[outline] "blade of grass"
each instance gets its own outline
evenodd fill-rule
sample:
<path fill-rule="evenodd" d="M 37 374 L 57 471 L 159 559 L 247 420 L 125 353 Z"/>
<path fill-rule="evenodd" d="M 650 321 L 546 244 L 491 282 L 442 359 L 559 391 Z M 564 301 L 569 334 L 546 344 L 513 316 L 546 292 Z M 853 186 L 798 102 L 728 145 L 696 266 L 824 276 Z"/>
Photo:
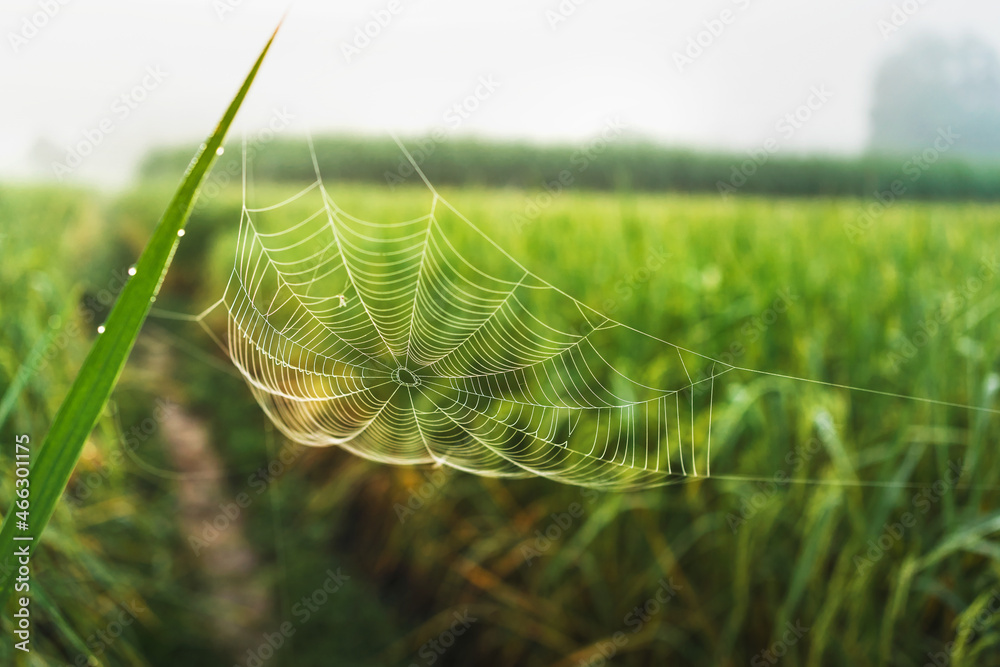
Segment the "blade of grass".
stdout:
<path fill-rule="evenodd" d="M 29 479 L 30 499 L 29 530 L 15 530 L 16 514 L 11 510 L 5 518 L 0 533 L 0 605 L 5 603 L 10 594 L 17 565 L 14 560 L 15 536 L 32 539 L 15 542 L 20 547 L 27 545 L 29 552 L 33 551 L 66 486 L 87 438 L 93 429 L 116 383 L 164 277 L 179 241 L 179 234 L 188 219 L 201 185 L 217 157 L 217 153 L 277 33 L 276 28 L 220 121 L 195 158 L 156 227 L 136 266 L 136 273 L 125 286 L 56 415 L 43 443 L 32 455 Z"/>

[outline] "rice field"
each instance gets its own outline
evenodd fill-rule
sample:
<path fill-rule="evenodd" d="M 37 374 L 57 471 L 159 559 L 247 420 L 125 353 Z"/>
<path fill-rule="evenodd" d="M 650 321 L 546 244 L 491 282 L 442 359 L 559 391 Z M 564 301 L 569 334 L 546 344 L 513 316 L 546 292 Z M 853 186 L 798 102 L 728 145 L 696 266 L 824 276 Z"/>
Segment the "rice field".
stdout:
<path fill-rule="evenodd" d="M 1000 205 L 897 202 L 879 211 L 861 199 L 789 199 L 672 194 L 455 188 L 441 194 L 527 269 L 609 318 L 738 368 L 717 385 L 712 414 L 714 479 L 694 478 L 659 488 L 619 493 L 563 485 L 542 479 L 496 480 L 442 468 L 381 466 L 335 448 L 307 449 L 286 441 L 267 421 L 244 382 L 201 325 L 169 317 L 169 313 L 199 314 L 222 296 L 233 268 L 242 194 L 231 186 L 199 204 L 121 382 L 84 453 L 34 562 L 39 587 L 37 664 L 342 665 L 861 665 L 1000 665 L 999 449 L 1000 369 Z M 24 387 L 0 406 L 4 443 L 22 431 L 41 437 L 171 191 L 151 184 L 117 195 L 52 188 L 0 188 L 1 312 L 0 387 Z M 423 188 L 326 183 L 342 209 L 366 220 L 403 220 L 426 214 L 431 199 Z M 667 348 L 652 342 L 607 351 L 617 370 L 653 382 Z M 472 261 L 489 262 L 479 237 L 455 223 L 448 237 Z M 292 196 L 303 184 L 259 183 L 257 195 L 275 201 Z M 225 312 L 217 309 L 203 323 L 224 339 Z M 5 508 L 14 495 L 11 477 L 0 485 Z"/>

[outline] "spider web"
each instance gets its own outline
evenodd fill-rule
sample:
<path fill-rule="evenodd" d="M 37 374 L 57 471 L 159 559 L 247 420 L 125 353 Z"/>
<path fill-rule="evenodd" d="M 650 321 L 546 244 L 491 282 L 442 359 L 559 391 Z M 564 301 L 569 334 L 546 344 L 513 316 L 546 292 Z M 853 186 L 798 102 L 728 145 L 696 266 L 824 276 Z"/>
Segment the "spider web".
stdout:
<path fill-rule="evenodd" d="M 243 201 L 235 264 L 223 297 L 197 316 L 154 309 L 153 316 L 197 322 L 227 354 L 274 425 L 292 441 L 313 446 L 339 446 L 364 458 L 391 464 L 436 464 L 494 477 L 541 476 L 567 483 L 606 489 L 646 488 L 701 477 L 774 484 L 801 483 L 876 487 L 917 487 L 920 483 L 909 478 L 919 462 L 931 456 L 930 475 L 947 454 L 966 457 L 962 484 L 968 487 L 988 454 L 1000 380 L 991 372 L 982 382 L 981 404 L 952 402 L 726 364 L 611 319 L 529 271 L 436 191 L 402 143 L 396 142 L 429 191 L 425 215 L 396 222 L 368 222 L 341 209 L 324 184 L 311 139 L 308 145 L 315 179 L 292 197 L 268 206 L 247 206 L 247 143 L 243 155 Z M 787 438 L 739 463 L 740 474 L 733 472 L 741 411 L 780 382 L 825 390 L 808 400 L 813 437 L 808 443 Z M 874 435 L 870 454 L 861 442 L 842 442 L 827 403 L 846 417 L 843 407 L 854 403 L 841 392 L 860 393 L 869 412 L 899 420 Z M 739 381 L 730 384 L 720 455 L 727 465 L 721 475 L 712 473 L 713 406 L 721 377 L 735 370 L 770 382 L 751 390 Z M 205 321 L 220 306 L 226 307 L 228 345 L 223 344 Z M 803 476 L 798 470 L 811 460 L 824 465 L 823 477 Z M 475 248 L 475 259 L 461 253 L 459 246 Z"/>
<path fill-rule="evenodd" d="M 683 477 L 711 475 L 711 410 L 717 378 L 733 367 L 645 334 L 606 317 L 532 273 L 493 242 L 427 183 L 431 199 L 427 215 L 399 222 L 369 222 L 341 210 L 325 186 L 310 143 L 316 179 L 293 197 L 269 207 L 247 207 L 245 190 L 235 266 L 222 301 L 228 312 L 228 353 L 270 419 L 291 440 L 313 446 L 339 446 L 373 461 L 396 464 L 434 463 L 488 476 L 515 477 L 538 475 L 573 484 L 619 489 L 669 483 Z M 656 369 L 659 387 L 620 369 L 608 357 L 608 351 L 653 342 L 673 349 Z M 474 261 L 457 250 L 443 222 L 461 225 L 480 240 Z M 303 216 L 289 227 L 289 208 Z"/>

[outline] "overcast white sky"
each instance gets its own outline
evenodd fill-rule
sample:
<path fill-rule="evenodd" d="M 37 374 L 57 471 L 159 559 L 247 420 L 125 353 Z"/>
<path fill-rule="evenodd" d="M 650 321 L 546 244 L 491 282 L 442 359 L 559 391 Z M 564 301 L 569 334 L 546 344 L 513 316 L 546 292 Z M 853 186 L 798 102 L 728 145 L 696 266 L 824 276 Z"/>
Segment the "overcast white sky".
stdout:
<path fill-rule="evenodd" d="M 807 3 L 800 0 L 712 0 L 701 2 L 621 0 L 509 0 L 491 3 L 458 0 L 364 0 L 350 3 L 297 0 L 240 118 L 240 127 L 252 131 L 283 107 L 296 119 L 288 132 L 354 131 L 416 135 L 441 125 L 453 133 L 548 141 L 580 141 L 595 135 L 610 118 L 621 117 L 631 133 L 664 143 L 743 150 L 754 148 L 770 137 L 780 138 L 781 151 L 857 152 L 866 142 L 872 76 L 880 59 L 916 35 L 931 31 L 948 35 L 975 34 L 1000 47 L 1000 7 L 990 0 L 906 0 L 907 8 L 919 7 L 894 33 L 884 36 L 878 27 L 903 0 L 843 0 Z M 262 0 L 3 0 L 0 19 L 0 179 L 44 177 L 82 141 L 93 146 L 69 177 L 112 184 L 123 182 L 149 146 L 201 139 L 210 131 L 288 3 Z M 833 93 L 791 137 L 780 135 L 775 123 L 808 99 L 814 85 Z M 499 85 L 454 129 L 445 112 L 476 90 L 479 77 L 490 77 Z M 392 17 L 349 63 L 342 51 L 372 18 L 373 13 Z M 728 24 L 715 23 L 717 36 L 703 35 L 704 51 L 680 72 L 674 57 L 725 11 Z M 553 28 L 550 17 L 561 7 L 574 9 Z M 146 78 L 147 88 L 121 101 Z M 149 69 L 161 72 L 162 82 L 148 76 Z"/>

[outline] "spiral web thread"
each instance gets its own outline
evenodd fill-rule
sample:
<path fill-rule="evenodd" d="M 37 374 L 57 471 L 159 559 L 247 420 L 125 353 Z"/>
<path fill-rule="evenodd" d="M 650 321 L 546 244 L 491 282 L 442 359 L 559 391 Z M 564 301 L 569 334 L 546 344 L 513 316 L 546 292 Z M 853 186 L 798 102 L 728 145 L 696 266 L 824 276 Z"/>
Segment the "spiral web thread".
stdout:
<path fill-rule="evenodd" d="M 732 371 L 912 403 L 939 412 L 937 420 L 926 411 L 918 418 L 927 425 L 957 411 L 996 418 L 1000 409 L 991 406 L 1000 384 L 994 372 L 984 379 L 982 405 L 959 403 L 732 365 L 694 352 L 604 316 L 528 270 L 479 229 L 435 190 L 403 144 L 396 142 L 432 195 L 427 215 L 396 223 L 368 223 L 341 210 L 324 186 L 313 146 L 309 141 L 315 180 L 295 195 L 270 207 L 247 207 L 247 152 L 244 140 L 243 203 L 236 261 L 223 297 L 196 316 L 151 308 L 152 317 L 197 322 L 230 358 L 273 423 L 291 440 L 311 446 L 340 446 L 360 456 L 385 463 L 445 465 L 477 474 L 501 477 L 541 476 L 568 483 L 607 489 L 643 488 L 696 478 L 772 482 L 775 474 L 712 474 L 712 432 L 716 379 Z M 838 464 L 822 477 L 784 476 L 784 482 L 869 487 L 917 488 L 922 483 L 906 479 L 860 479 L 854 466 L 865 463 L 842 448 L 828 412 L 821 408 L 812 423 L 831 437 Z M 228 346 L 219 340 L 205 319 L 220 306 L 227 308 Z M 643 369 L 626 369 L 629 359 L 610 362 L 606 352 L 625 349 L 631 358 L 652 360 Z M 476 262 L 468 261 L 450 240 L 458 230 L 476 249 Z M 731 434 L 726 434 L 724 461 L 733 461 Z M 961 487 L 998 490 L 963 479 Z M 748 395 L 737 386 L 735 397 L 744 402 Z"/>
<path fill-rule="evenodd" d="M 734 368 L 648 335 L 604 316 L 525 269 L 427 184 L 432 199 L 427 215 L 401 222 L 377 223 L 355 218 L 339 207 L 325 187 L 310 143 L 316 180 L 295 195 L 273 207 L 251 208 L 244 201 L 235 267 L 221 303 L 228 309 L 228 354 L 275 425 L 291 440 L 313 446 L 338 445 L 366 459 L 395 464 L 435 463 L 483 475 L 509 477 L 538 475 L 569 483 L 604 488 L 640 488 L 711 473 L 711 415 L 716 378 Z M 668 379 L 665 387 L 650 386 L 619 371 L 602 350 L 649 343 L 669 346 L 674 352 L 658 376 Z M 456 249 L 441 225 L 442 216 L 459 221 L 483 241 L 476 257 L 489 254 L 498 271 L 486 272 Z M 292 206 L 306 214 L 290 227 L 283 209 Z"/>

